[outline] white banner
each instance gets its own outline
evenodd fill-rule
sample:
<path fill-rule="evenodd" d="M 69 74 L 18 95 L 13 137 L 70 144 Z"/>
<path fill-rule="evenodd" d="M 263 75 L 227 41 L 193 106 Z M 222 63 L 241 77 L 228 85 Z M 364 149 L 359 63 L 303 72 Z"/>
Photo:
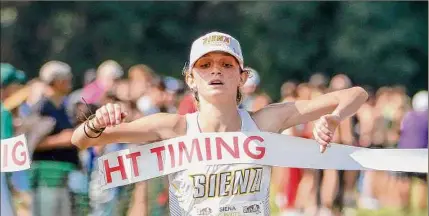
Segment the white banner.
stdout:
<path fill-rule="evenodd" d="M 184 136 L 149 144 L 142 145 L 104 155 L 98 159 L 99 171 L 102 177 L 101 181 L 102 189 L 106 189 L 137 182 L 169 174 L 190 168 L 195 163 L 208 165 L 223 164 L 236 164 L 241 163 L 266 165 L 271 166 L 322 169 L 351 170 L 383 170 L 428 173 L 428 156 L 427 149 L 370 149 L 337 144 L 332 144 L 323 155 L 319 151 L 319 144 L 313 140 L 279 134 L 263 132 L 256 133 L 240 132 L 230 132 L 228 133 L 203 133 L 192 136 Z"/>
<path fill-rule="evenodd" d="M 1 139 L 1 158 L 0 162 L 1 172 L 11 172 L 23 170 L 30 168 L 30 159 L 27 146 L 27 142 L 26 138 L 24 134 L 18 136 L 6 139 Z"/>

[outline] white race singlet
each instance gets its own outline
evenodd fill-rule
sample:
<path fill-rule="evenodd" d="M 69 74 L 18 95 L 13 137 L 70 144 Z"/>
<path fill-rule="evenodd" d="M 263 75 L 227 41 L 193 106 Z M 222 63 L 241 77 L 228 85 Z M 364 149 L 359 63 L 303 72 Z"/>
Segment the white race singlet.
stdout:
<path fill-rule="evenodd" d="M 207 166 L 194 164 L 189 169 L 169 175 L 169 189 L 170 215 L 175 216 L 189 215 L 204 216 L 218 215 L 251 216 L 270 216 L 269 201 L 269 192 L 271 173 L 271 167 L 267 166 L 249 164 L 219 165 Z M 241 120 L 241 131 L 256 132 L 260 131 L 248 112 L 242 109 L 238 109 Z M 186 115 L 187 127 L 187 135 L 200 133 L 200 128 L 198 124 L 198 112 Z"/>

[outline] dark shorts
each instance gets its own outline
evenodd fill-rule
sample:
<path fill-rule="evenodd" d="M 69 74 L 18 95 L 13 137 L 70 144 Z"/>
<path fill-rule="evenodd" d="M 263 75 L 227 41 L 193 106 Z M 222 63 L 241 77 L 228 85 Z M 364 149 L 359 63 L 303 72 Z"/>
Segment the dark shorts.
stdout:
<path fill-rule="evenodd" d="M 392 175 L 398 178 L 410 179 L 415 178 L 419 179 L 425 182 L 427 182 L 427 175 L 426 173 L 422 173 L 406 172 L 392 172 Z"/>

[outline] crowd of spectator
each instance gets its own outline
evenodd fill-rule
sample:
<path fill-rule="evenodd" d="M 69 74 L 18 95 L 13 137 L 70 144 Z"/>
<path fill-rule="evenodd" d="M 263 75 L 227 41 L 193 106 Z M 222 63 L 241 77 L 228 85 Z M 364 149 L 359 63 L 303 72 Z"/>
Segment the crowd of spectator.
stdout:
<path fill-rule="evenodd" d="M 186 114 L 197 111 L 194 96 L 181 79 L 161 75 L 145 64 L 135 65 L 126 70 L 116 61 L 108 60 L 85 72 L 81 89 L 74 89 L 72 85 L 73 67 L 61 61 L 50 61 L 40 66 L 39 77 L 29 80 L 24 72 L 7 63 L 1 63 L 1 139 L 26 133 L 32 161 L 30 170 L 10 173 L 1 173 L 1 215 L 32 215 L 36 216 L 73 215 L 168 215 L 168 179 L 161 178 L 122 187 L 101 191 L 97 169 L 97 158 L 104 154 L 123 149 L 135 144 L 118 143 L 81 150 L 71 144 L 72 131 L 99 107 L 107 103 L 119 103 L 129 111 L 127 122 L 159 112 Z M 272 173 L 271 201 L 272 211 L 282 215 L 341 215 L 346 208 L 375 209 L 386 208 L 409 209 L 411 193 L 417 201 L 415 205 L 420 209 L 427 209 L 427 176 L 419 174 L 376 171 L 361 171 L 318 170 L 275 167 Z M 403 86 L 384 86 L 376 89 L 366 86 L 371 96 L 355 115 L 341 124 L 334 138 L 333 143 L 370 148 L 428 148 L 428 91 L 424 89 L 411 97 Z M 346 74 L 340 73 L 330 78 L 322 73 L 314 73 L 305 83 L 286 79 L 280 90 L 282 100 L 274 101 L 261 87 L 261 80 L 257 70 L 250 68 L 250 77 L 241 90 L 243 98 L 239 107 L 254 112 L 273 102 L 292 102 L 296 100 L 307 100 L 328 92 L 351 87 L 355 85 Z M 286 129 L 282 134 L 312 139 L 312 123 Z"/>

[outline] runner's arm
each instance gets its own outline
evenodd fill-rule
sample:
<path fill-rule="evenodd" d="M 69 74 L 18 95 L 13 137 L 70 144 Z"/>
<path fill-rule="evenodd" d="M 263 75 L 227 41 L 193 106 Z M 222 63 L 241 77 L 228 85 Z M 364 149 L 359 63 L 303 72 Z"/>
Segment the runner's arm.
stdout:
<path fill-rule="evenodd" d="M 360 106 L 367 100 L 368 96 L 367 92 L 362 87 L 353 87 L 347 89 L 336 91 L 322 95 L 311 100 L 303 100 L 294 102 L 282 103 L 278 103 L 270 105 L 253 114 L 253 117 L 260 128 L 266 131 L 277 133 L 293 126 L 316 120 L 322 116 L 331 113 L 339 116 L 341 120 L 345 119 L 356 113 Z"/>
<path fill-rule="evenodd" d="M 114 143 L 134 143 L 139 144 L 148 143 L 171 138 L 184 134 L 184 126 L 180 125 L 185 121 L 181 121 L 181 117 L 175 114 L 159 113 L 144 117 L 128 123 L 122 123 L 111 127 L 107 127 L 103 133 L 97 138 L 90 138 L 85 134 L 84 127 L 87 127 L 85 123 L 81 124 L 74 132 L 71 140 L 73 144 L 82 149 L 98 145 L 104 145 Z M 87 133 L 92 137 L 97 135 L 87 128 L 85 128 Z"/>

